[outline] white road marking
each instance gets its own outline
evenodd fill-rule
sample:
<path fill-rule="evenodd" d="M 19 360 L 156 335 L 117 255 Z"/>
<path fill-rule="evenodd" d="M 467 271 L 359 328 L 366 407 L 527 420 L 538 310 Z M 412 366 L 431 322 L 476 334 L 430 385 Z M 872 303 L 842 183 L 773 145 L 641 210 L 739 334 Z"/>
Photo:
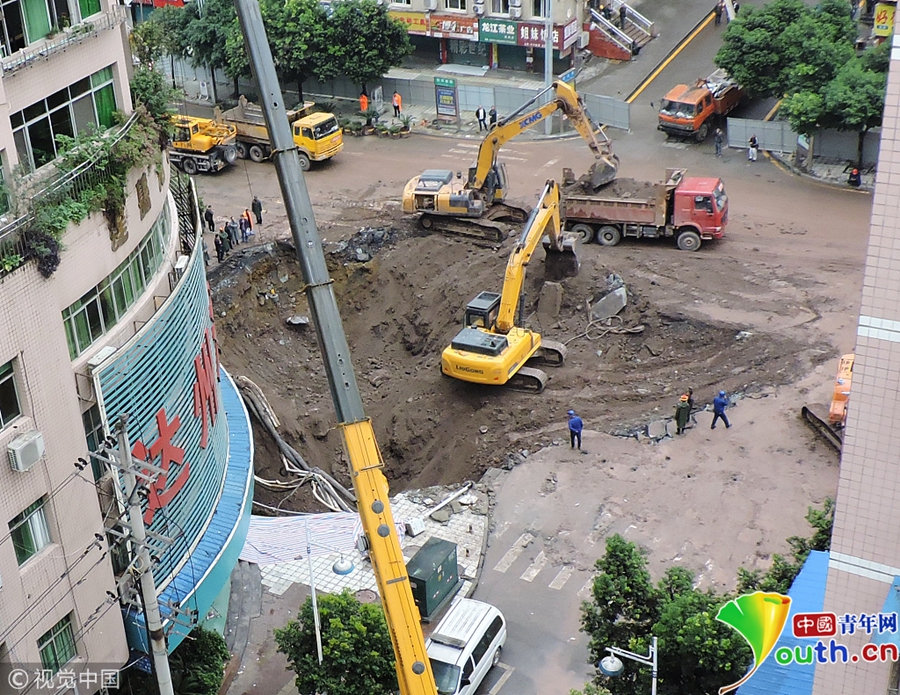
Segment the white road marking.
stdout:
<path fill-rule="evenodd" d="M 547 562 L 547 558 L 542 550 L 535 558 L 532 563 L 520 577 L 520 579 L 529 582 L 533 581 L 535 577 L 539 574 Z"/>
<path fill-rule="evenodd" d="M 559 158 L 557 158 L 548 161 L 544 164 L 539 167 L 539 169 L 549 168 L 559 162 Z"/>
<path fill-rule="evenodd" d="M 510 526 L 510 522 L 505 521 L 495 530 L 493 536 L 495 539 L 499 539 L 508 529 Z"/>
<path fill-rule="evenodd" d="M 593 582 L 593 577 L 591 577 L 585 585 L 577 592 L 577 596 L 584 599 L 590 596 L 592 592 Z"/>
<path fill-rule="evenodd" d="M 477 149 L 480 147 L 480 143 L 475 143 L 461 142 L 456 144 L 457 147 L 473 149 Z"/>
<path fill-rule="evenodd" d="M 487 695 L 496 695 L 515 670 L 515 667 L 510 666 L 502 662 L 498 662 L 496 667 L 503 668 L 505 672 L 491 689 Z"/>
<path fill-rule="evenodd" d="M 517 539 L 512 546 L 495 566 L 493 570 L 501 572 L 506 572 L 524 550 L 535 538 L 532 534 L 525 532 Z"/>
<path fill-rule="evenodd" d="M 562 588 L 574 572 L 574 568 L 571 566 L 564 566 L 549 585 L 549 589 L 560 590 Z"/>
<path fill-rule="evenodd" d="M 500 159 L 503 161 L 519 161 L 523 162 L 528 161 L 526 157 L 519 157 L 511 156 L 504 154 Z"/>

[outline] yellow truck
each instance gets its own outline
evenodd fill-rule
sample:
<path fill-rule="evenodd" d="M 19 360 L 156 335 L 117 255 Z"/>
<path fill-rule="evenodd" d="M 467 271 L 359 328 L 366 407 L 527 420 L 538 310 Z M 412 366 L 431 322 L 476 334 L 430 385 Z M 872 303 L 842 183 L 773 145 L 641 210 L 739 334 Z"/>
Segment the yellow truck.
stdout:
<path fill-rule="evenodd" d="M 299 152 L 302 171 L 308 171 L 312 161 L 323 161 L 329 159 L 343 149 L 343 133 L 334 114 L 323 112 L 313 112 L 314 103 L 306 101 L 302 108 L 288 111 L 287 116 L 291 125 L 293 140 Z M 262 110 L 259 106 L 251 103 L 242 95 L 236 107 L 223 112 L 217 106 L 215 115 L 218 122 L 235 127 L 237 132 L 236 145 L 239 158 L 248 158 L 255 162 L 263 161 L 271 155 L 271 147 L 268 130 Z"/>

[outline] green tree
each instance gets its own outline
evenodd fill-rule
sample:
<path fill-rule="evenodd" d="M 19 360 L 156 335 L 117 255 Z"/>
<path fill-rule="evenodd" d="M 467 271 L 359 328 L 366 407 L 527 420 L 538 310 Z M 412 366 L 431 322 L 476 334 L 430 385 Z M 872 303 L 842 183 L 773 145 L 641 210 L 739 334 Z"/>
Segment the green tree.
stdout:
<path fill-rule="evenodd" d="M 799 0 L 774 0 L 760 9 L 749 8 L 727 27 L 722 46 L 715 58 L 716 65 L 723 68 L 753 96 L 781 96 L 804 90 L 818 90 L 835 76 L 839 67 L 853 56 L 853 33 L 855 29 L 849 15 L 849 6 L 842 0 L 825 0 L 815 8 L 808 8 Z"/>
<path fill-rule="evenodd" d="M 746 642 L 730 628 L 715 621 L 717 610 L 730 597 L 693 589 L 694 575 L 685 568 L 670 568 L 656 586 L 652 585 L 646 566 L 646 553 L 617 535 L 607 539 L 607 552 L 596 564 L 597 572 L 592 589 L 593 601 L 582 603 L 582 630 L 590 634 L 590 662 L 595 664 L 606 655 L 606 646 L 616 646 L 641 654 L 648 654 L 652 635 L 658 638 L 659 662 L 659 692 L 663 695 L 715 692 L 715 688 L 733 681 L 735 673 L 744 673 L 752 656 Z M 612 695 L 626 695 L 649 691 L 651 676 L 649 669 L 633 665 L 617 678 L 596 677 L 594 685 L 608 689 Z"/>
<path fill-rule="evenodd" d="M 185 56 L 185 25 L 188 18 L 184 8 L 168 4 L 154 10 L 150 18 L 136 25 L 131 35 L 132 50 L 143 65 L 152 65 L 158 59 L 165 55 L 169 55 L 172 78 L 172 86 L 175 87 L 174 59 Z"/>
<path fill-rule="evenodd" d="M 166 37 L 165 30 L 161 22 L 150 19 L 136 25 L 129 36 L 130 45 L 133 54 L 143 66 L 152 67 L 154 62 L 164 54 L 166 43 Z"/>
<path fill-rule="evenodd" d="M 332 11 L 326 26 L 325 42 L 327 58 L 314 68 L 314 74 L 318 80 L 324 82 L 343 75 L 364 88 L 367 84 L 378 80 L 393 67 L 400 65 L 402 59 L 413 51 L 405 26 L 389 16 L 386 4 L 380 4 L 375 0 L 342 0 L 331 5 Z"/>
<path fill-rule="evenodd" d="M 142 66 L 136 68 L 130 83 L 132 99 L 135 106 L 143 105 L 155 122 L 164 128 L 168 128 L 169 115 L 173 112 L 170 105 L 176 97 L 176 91 L 167 84 L 163 75 L 150 67 Z"/>
<path fill-rule="evenodd" d="M 886 85 L 887 74 L 866 69 L 863 59 L 854 58 L 842 66 L 833 80 L 825 87 L 824 94 L 825 111 L 834 127 L 840 130 L 856 131 L 858 135 L 857 154 L 857 165 L 862 167 L 864 139 L 869 129 L 881 125 Z"/>
<path fill-rule="evenodd" d="M 382 610 L 379 605 L 361 603 L 348 590 L 338 595 L 321 595 L 318 600 L 321 628 L 323 663 L 318 663 L 312 607 L 310 598 L 302 606 L 299 619 L 290 621 L 284 628 L 274 630 L 279 652 L 285 654 L 291 667 L 296 674 L 295 685 L 300 695 L 315 695 L 322 692 L 331 695 L 388 695 L 398 689 L 393 649 Z"/>
<path fill-rule="evenodd" d="M 219 69 L 226 69 L 228 65 L 226 46 L 228 35 L 236 21 L 236 14 L 232 0 L 206 0 L 202 4 L 197 2 L 188 3 L 182 8 L 187 18 L 184 25 L 184 41 L 187 48 L 186 53 L 194 66 L 206 66 L 212 74 L 213 101 L 218 101 L 214 70 Z"/>
<path fill-rule="evenodd" d="M 223 681 L 225 664 L 231 657 L 223 638 L 216 632 L 197 626 L 169 656 L 174 692 L 178 695 L 217 695 Z M 128 673 L 128 684 L 133 695 L 156 695 L 158 688 L 155 676 L 131 669 Z"/>
<path fill-rule="evenodd" d="M 807 136 L 808 140 L 808 153 L 804 166 L 809 166 L 812 161 L 815 133 L 821 126 L 824 115 L 824 99 L 820 94 L 809 91 L 802 91 L 787 97 L 783 100 L 781 107 L 786 114 L 792 129 L 799 134 Z"/>

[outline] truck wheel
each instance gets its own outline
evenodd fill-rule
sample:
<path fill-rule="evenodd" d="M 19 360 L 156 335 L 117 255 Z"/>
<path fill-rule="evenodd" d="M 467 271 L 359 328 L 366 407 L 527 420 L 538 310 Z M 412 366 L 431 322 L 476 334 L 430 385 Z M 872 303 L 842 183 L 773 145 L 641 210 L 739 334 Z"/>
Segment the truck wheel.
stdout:
<path fill-rule="evenodd" d="M 607 225 L 600 228 L 598 232 L 598 241 L 601 245 L 608 246 L 614 246 L 621 242 L 621 234 L 620 230 L 612 226 Z"/>
<path fill-rule="evenodd" d="M 186 174 L 191 175 L 195 175 L 199 169 L 195 160 L 189 158 L 185 158 L 182 163 L 183 170 Z"/>
<path fill-rule="evenodd" d="M 593 227 L 587 224 L 580 223 L 573 226 L 569 231 L 577 236 L 583 244 L 591 243 L 593 241 L 595 233 Z"/>
<path fill-rule="evenodd" d="M 305 172 L 309 170 L 311 165 L 309 157 L 304 153 L 300 152 L 302 153 L 298 153 L 300 164 L 301 170 Z"/>
<path fill-rule="evenodd" d="M 703 142 L 708 135 L 709 128 L 708 124 L 704 122 L 700 127 L 697 132 L 695 137 L 697 142 Z"/>
<path fill-rule="evenodd" d="M 697 251 L 701 245 L 701 239 L 698 233 L 692 230 L 688 230 L 680 233 L 677 238 L 677 245 L 679 249 L 686 251 Z"/>
<path fill-rule="evenodd" d="M 237 148 L 233 145 L 229 145 L 224 147 L 221 154 L 224 160 L 227 164 L 232 165 L 237 161 Z"/>
<path fill-rule="evenodd" d="M 258 163 L 263 161 L 265 157 L 265 153 L 263 149 L 258 145 L 252 145 L 249 149 L 249 156 L 252 161 Z"/>
<path fill-rule="evenodd" d="M 235 146 L 236 148 L 238 158 L 242 159 L 246 159 L 248 156 L 248 149 L 246 144 L 242 142 L 237 142 Z"/>

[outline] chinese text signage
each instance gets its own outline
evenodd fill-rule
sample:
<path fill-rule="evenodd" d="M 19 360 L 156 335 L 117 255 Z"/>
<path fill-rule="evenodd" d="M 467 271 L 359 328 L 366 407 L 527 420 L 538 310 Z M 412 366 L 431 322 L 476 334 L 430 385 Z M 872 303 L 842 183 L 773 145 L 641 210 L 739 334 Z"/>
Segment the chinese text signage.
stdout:
<path fill-rule="evenodd" d="M 893 30 L 896 6 L 894 4 L 878 3 L 875 7 L 873 34 L 876 36 L 888 37 L 893 35 Z"/>
<path fill-rule="evenodd" d="M 447 119 L 458 120 L 459 113 L 456 83 L 455 79 L 450 78 L 434 77 L 435 87 L 436 110 L 438 119 Z"/>
<path fill-rule="evenodd" d="M 432 14 L 430 18 L 430 32 L 431 36 L 441 38 L 448 38 L 465 39 L 477 41 L 479 37 L 478 32 L 478 22 L 477 18 L 464 16 Z"/>
<path fill-rule="evenodd" d="M 517 42 L 518 46 L 537 48 L 544 48 L 546 41 L 546 23 L 537 23 L 524 22 L 518 23 Z M 569 47 L 577 40 L 578 32 L 577 19 L 572 19 L 567 25 L 553 25 L 552 45 L 555 50 L 564 50 Z"/>
<path fill-rule="evenodd" d="M 429 35 L 429 25 L 427 17 L 424 13 L 401 11 L 395 11 L 391 10 L 388 13 L 390 17 L 404 24 L 409 34 L 424 35 Z"/>
<path fill-rule="evenodd" d="M 481 19 L 479 23 L 479 37 L 481 42 L 510 45 L 517 45 L 517 22 L 499 19 Z"/>

